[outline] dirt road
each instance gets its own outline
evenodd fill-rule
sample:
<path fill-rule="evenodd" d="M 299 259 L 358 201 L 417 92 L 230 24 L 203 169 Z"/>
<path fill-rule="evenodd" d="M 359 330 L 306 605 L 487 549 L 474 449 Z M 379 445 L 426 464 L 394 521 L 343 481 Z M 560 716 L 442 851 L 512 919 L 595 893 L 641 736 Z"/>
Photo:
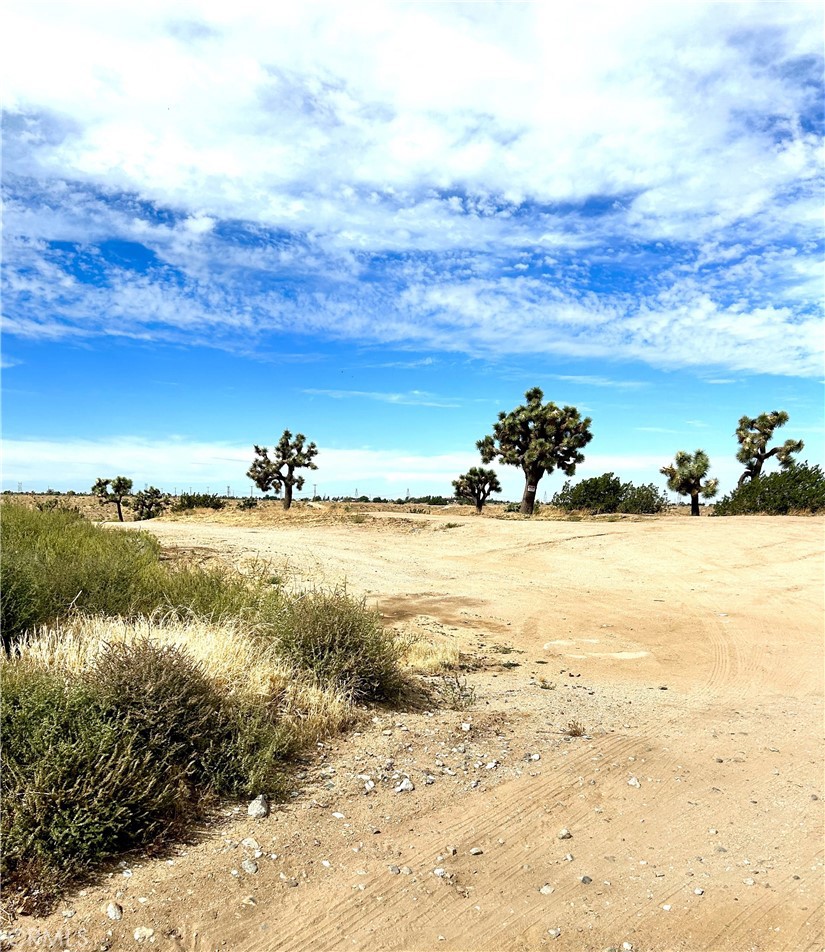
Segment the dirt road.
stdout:
<path fill-rule="evenodd" d="M 368 595 L 393 625 L 455 642 L 479 668 L 467 678 L 477 700 L 465 712 L 438 708 L 376 712 L 359 732 L 318 749 L 288 804 L 260 822 L 240 815 L 171 859 L 136 861 L 129 877 L 105 877 L 71 902 L 71 928 L 113 949 L 134 947 L 133 929 L 151 926 L 158 948 L 266 950 L 531 950 L 666 950 L 819 950 L 823 948 L 823 520 L 818 518 L 659 518 L 638 521 L 520 522 L 454 516 L 368 517 L 359 524 L 263 528 L 157 521 L 148 526 L 165 544 L 214 548 L 237 562 L 257 555 L 288 565 L 292 574 Z M 246 836 L 258 842 L 257 873 L 242 872 Z M 100 911 L 119 889 L 124 921 L 112 924 Z M 579 722 L 585 736 L 568 736 L 570 722 Z M 406 774 L 416 789 L 394 792 Z"/>

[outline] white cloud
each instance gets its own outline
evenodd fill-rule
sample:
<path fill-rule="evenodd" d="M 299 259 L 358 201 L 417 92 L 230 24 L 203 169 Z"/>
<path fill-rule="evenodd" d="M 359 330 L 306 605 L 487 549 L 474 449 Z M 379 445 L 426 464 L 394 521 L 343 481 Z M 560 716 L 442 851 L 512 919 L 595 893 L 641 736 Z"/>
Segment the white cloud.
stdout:
<path fill-rule="evenodd" d="M 137 6 L 10 0 L 5 9 L 3 62 L 7 73 L 4 165 L 11 192 L 6 212 L 7 332 L 41 339 L 104 334 L 231 345 L 286 331 L 455 351 L 639 359 L 660 367 L 719 366 L 737 372 L 822 373 L 821 142 L 810 126 L 820 111 L 822 9 L 810 3 L 597 4 L 558 9 L 539 4 L 220 4 L 213 0 L 150 0 Z M 108 238 L 142 243 L 154 256 L 142 270 L 111 266 L 95 246 Z M 77 242 L 83 251 L 55 253 L 47 242 Z M 602 288 L 597 275 L 606 267 L 623 279 Z"/>

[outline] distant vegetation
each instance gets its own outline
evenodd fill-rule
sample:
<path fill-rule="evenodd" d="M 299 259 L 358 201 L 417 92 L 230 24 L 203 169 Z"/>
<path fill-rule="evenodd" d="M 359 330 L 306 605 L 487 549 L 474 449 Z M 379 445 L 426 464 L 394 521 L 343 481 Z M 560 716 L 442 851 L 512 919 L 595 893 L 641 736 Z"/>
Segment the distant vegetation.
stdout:
<path fill-rule="evenodd" d="M 811 466 L 807 462 L 788 466 L 784 470 L 750 480 L 719 500 L 715 505 L 714 514 L 720 516 L 761 513 L 772 515 L 815 513 L 825 510 L 825 474 L 819 466 Z"/>
<path fill-rule="evenodd" d="M 617 513 L 654 514 L 662 511 L 667 506 L 667 499 L 654 484 L 636 486 L 631 482 L 623 482 L 611 472 L 598 477 L 583 480 L 574 486 L 568 480 L 562 488 L 552 499 L 552 505 L 568 511 L 581 510 L 596 514 Z"/>
<path fill-rule="evenodd" d="M 199 493 L 193 493 L 181 493 L 176 499 L 172 508 L 173 511 L 180 512 L 197 508 L 209 508 L 215 510 L 220 510 L 224 508 L 225 502 L 223 498 L 217 494 Z"/>

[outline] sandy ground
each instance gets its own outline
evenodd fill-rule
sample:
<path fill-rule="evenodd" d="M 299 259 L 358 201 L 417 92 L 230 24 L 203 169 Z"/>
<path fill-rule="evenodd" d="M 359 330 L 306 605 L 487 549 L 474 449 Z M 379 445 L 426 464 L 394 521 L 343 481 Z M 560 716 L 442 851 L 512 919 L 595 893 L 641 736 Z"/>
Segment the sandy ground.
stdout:
<path fill-rule="evenodd" d="M 357 732 L 311 751 L 289 802 L 258 821 L 231 810 L 195 840 L 159 858 L 129 856 L 127 868 L 115 865 L 45 920 L 20 919 L 17 948 L 62 936 L 66 948 L 135 949 L 134 929 L 151 928 L 154 948 L 197 950 L 623 950 L 785 950 L 823 949 L 823 520 L 819 518 L 662 518 L 620 521 L 538 522 L 450 516 L 367 517 L 361 524 L 242 527 L 196 522 L 152 522 L 148 526 L 166 545 L 212 548 L 236 562 L 260 556 L 286 565 L 296 577 L 346 585 L 376 603 L 390 625 L 455 642 L 477 668 L 466 677 L 476 703 L 458 712 L 432 702 L 370 712 Z M 109 922 L 104 909 L 114 899 L 124 907 L 122 922 Z M 585 736 L 567 736 L 572 720 L 583 726 Z M 394 792 L 405 775 L 416 789 Z M 255 859 L 257 873 L 243 871 L 242 860 Z"/>

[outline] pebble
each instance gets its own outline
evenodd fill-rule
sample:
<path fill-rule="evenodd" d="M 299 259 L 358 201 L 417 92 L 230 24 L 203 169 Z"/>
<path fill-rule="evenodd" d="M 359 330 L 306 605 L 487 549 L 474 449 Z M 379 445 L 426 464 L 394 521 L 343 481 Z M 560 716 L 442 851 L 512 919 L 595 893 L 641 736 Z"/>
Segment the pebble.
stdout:
<path fill-rule="evenodd" d="M 339 819 L 343 819 L 345 818 L 343 813 L 339 812 L 333 812 L 332 815 L 335 818 Z"/>
<path fill-rule="evenodd" d="M 388 869 L 391 874 L 396 875 L 400 874 L 401 870 L 398 866 L 392 865 L 388 865 Z"/>
<path fill-rule="evenodd" d="M 475 847 L 470 849 L 469 853 L 474 856 L 483 855 L 483 849 L 479 847 Z"/>
<path fill-rule="evenodd" d="M 121 905 L 115 902 L 110 902 L 106 908 L 106 914 L 109 919 L 115 921 L 120 921 L 123 916 L 123 909 Z"/>
<path fill-rule="evenodd" d="M 558 832 L 558 839 L 563 840 L 572 838 L 572 834 L 570 832 L 567 828 L 564 828 Z"/>
<path fill-rule="evenodd" d="M 241 901 L 242 905 L 254 906 L 257 904 L 255 898 L 251 895 L 246 895 Z"/>
<path fill-rule="evenodd" d="M 461 728 L 463 732 L 468 732 L 470 731 L 472 727 L 471 723 L 466 722 L 461 724 Z"/>
<path fill-rule="evenodd" d="M 533 761 L 538 761 L 541 759 L 541 755 L 538 753 L 534 753 L 530 755 L 530 760 Z"/>
<path fill-rule="evenodd" d="M 588 885 L 592 883 L 593 879 L 588 875 L 584 875 L 580 877 L 580 881 L 584 884 Z"/>
<path fill-rule="evenodd" d="M 136 942 L 140 942 L 154 938 L 154 930 L 148 927 L 139 927 L 134 930 L 133 936 Z"/>
<path fill-rule="evenodd" d="M 563 857 L 564 861 L 568 862 L 572 862 L 574 860 L 574 856 L 572 854 L 568 853 Z"/>
<path fill-rule="evenodd" d="M 753 886 L 755 883 L 754 879 L 753 879 L 749 877 L 743 880 L 743 884 L 747 885 L 748 886 Z"/>
<path fill-rule="evenodd" d="M 704 894 L 704 889 L 700 887 L 696 887 L 693 891 L 695 895 L 700 896 Z"/>
<path fill-rule="evenodd" d="M 558 938 L 561 934 L 561 928 L 552 928 L 548 930 L 548 935 L 553 938 Z"/>
<path fill-rule="evenodd" d="M 395 792 L 398 793 L 409 792 L 413 791 L 415 787 L 413 783 L 409 778 L 410 777 L 405 777 L 397 787 L 395 787 Z"/>
<path fill-rule="evenodd" d="M 661 908 L 665 911 L 670 911 L 672 907 L 670 904 L 663 904 Z"/>
<path fill-rule="evenodd" d="M 450 855 L 454 856 L 458 854 L 458 849 L 455 845 L 450 845 L 446 847 L 446 852 Z"/>
<path fill-rule="evenodd" d="M 639 789 L 641 785 L 638 779 L 633 775 L 627 782 L 629 786 Z"/>
<path fill-rule="evenodd" d="M 247 848 L 255 851 L 260 850 L 260 846 L 258 842 L 252 837 L 248 837 L 241 840 L 241 845 Z"/>
<path fill-rule="evenodd" d="M 241 864 L 241 868 L 248 874 L 256 874 L 259 868 L 257 863 L 250 859 L 244 859 Z"/>
<path fill-rule="evenodd" d="M 554 888 L 549 884 L 544 884 L 538 891 L 543 895 L 549 895 L 554 892 Z"/>
<path fill-rule="evenodd" d="M 446 874 L 446 870 L 442 867 L 438 867 L 433 870 L 435 876 L 440 878 L 444 878 Z"/>
<path fill-rule="evenodd" d="M 366 793 L 369 793 L 375 789 L 375 783 L 372 779 L 368 779 L 364 784 L 364 789 Z"/>
<path fill-rule="evenodd" d="M 67 919 L 74 917 L 76 915 L 76 911 L 72 909 L 65 909 L 62 913 L 63 917 Z"/>
<path fill-rule="evenodd" d="M 400 869 L 401 874 L 407 875 L 411 875 L 412 873 L 412 869 L 408 866 L 404 865 Z"/>
<path fill-rule="evenodd" d="M 249 816 L 258 819 L 267 817 L 269 814 L 269 804 L 265 795 L 261 794 L 252 800 L 249 804 L 247 810 Z"/>

